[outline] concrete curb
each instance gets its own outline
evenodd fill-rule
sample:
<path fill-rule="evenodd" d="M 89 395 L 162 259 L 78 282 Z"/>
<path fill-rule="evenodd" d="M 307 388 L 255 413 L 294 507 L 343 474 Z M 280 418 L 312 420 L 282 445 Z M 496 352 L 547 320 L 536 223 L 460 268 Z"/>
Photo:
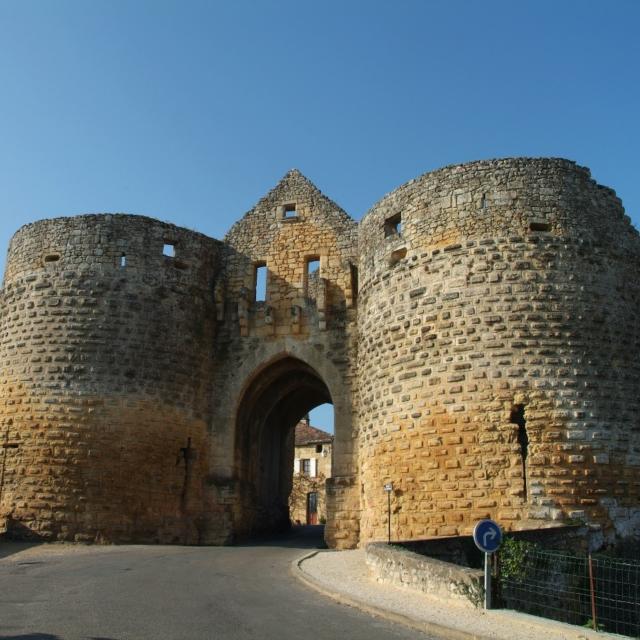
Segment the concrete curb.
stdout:
<path fill-rule="evenodd" d="M 313 551 L 291 563 L 291 573 L 304 584 L 339 603 L 359 609 L 371 615 L 392 621 L 422 632 L 436 635 L 447 640 L 495 640 L 495 638 L 466 632 L 446 627 L 436 623 L 418 621 L 401 614 L 370 605 L 364 601 L 354 598 L 338 591 L 331 591 L 323 584 L 302 569 L 301 565 L 304 561 L 317 555 L 320 551 Z"/>
<path fill-rule="evenodd" d="M 301 565 L 305 561 L 325 551 L 315 550 L 293 561 L 290 566 L 290 571 L 293 576 L 304 584 L 336 602 L 356 608 L 373 616 L 385 619 L 446 640 L 496 640 L 500 638 L 506 640 L 510 637 L 508 632 L 503 635 L 496 633 L 489 635 L 474 633 L 446 626 L 439 623 L 415 619 L 403 614 L 381 607 L 372 605 L 363 600 L 328 586 L 303 569 Z M 548 633 L 552 632 L 567 640 L 603 640 L 614 639 L 625 640 L 626 636 L 591 630 L 510 610 L 499 610 L 500 619 L 495 622 L 507 629 L 512 625 L 525 625 L 530 628 L 535 628 L 540 638 L 547 637 Z"/>

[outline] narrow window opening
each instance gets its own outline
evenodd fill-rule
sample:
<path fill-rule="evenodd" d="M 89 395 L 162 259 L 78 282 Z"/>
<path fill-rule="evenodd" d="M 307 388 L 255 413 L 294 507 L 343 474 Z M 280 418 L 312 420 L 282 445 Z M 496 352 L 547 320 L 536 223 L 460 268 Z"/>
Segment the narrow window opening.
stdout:
<path fill-rule="evenodd" d="M 520 448 L 520 452 L 522 467 L 524 494 L 525 502 L 528 498 L 526 470 L 526 462 L 528 454 L 529 439 L 526 427 L 525 412 L 524 405 L 519 405 L 513 406 L 511 413 L 510 422 L 518 426 L 517 438 Z"/>
<path fill-rule="evenodd" d="M 164 243 L 163 250 L 163 255 L 167 257 L 175 257 L 175 245 L 171 243 Z"/>
<path fill-rule="evenodd" d="M 57 254 L 49 254 L 44 257 L 44 262 L 47 263 L 55 262 L 59 260 L 61 255 Z"/>
<path fill-rule="evenodd" d="M 551 227 L 550 223 L 542 220 L 535 220 L 530 222 L 530 230 L 533 231 L 544 231 L 542 232 L 550 231 Z"/>
<path fill-rule="evenodd" d="M 311 276 L 319 273 L 320 267 L 320 259 L 317 257 L 312 257 L 307 259 L 307 275 Z"/>
<path fill-rule="evenodd" d="M 126 267 L 126 261 L 127 263 L 126 256 L 124 253 L 122 253 L 119 259 L 119 264 L 120 268 L 122 268 Z"/>
<path fill-rule="evenodd" d="M 487 202 L 486 193 L 483 193 L 480 202 L 480 208 L 482 209 L 486 209 L 487 207 Z"/>
<path fill-rule="evenodd" d="M 386 219 L 384 225 L 385 237 L 398 236 L 402 235 L 402 221 L 401 212 Z"/>
<path fill-rule="evenodd" d="M 306 264 L 305 281 L 304 283 L 306 294 L 310 299 L 316 299 L 318 291 L 320 268 L 320 260 L 318 256 L 310 256 L 305 259 Z"/>
<path fill-rule="evenodd" d="M 262 302 L 266 301 L 267 285 L 267 268 L 265 263 L 259 263 L 255 265 L 254 280 L 255 283 L 254 288 L 254 298 L 256 302 Z"/>
<path fill-rule="evenodd" d="M 296 218 L 299 216 L 297 208 L 295 203 L 284 204 L 284 219 L 291 219 Z"/>
<path fill-rule="evenodd" d="M 351 287 L 352 299 L 354 305 L 357 301 L 358 291 L 358 270 L 357 266 L 351 263 L 350 265 L 351 279 Z"/>

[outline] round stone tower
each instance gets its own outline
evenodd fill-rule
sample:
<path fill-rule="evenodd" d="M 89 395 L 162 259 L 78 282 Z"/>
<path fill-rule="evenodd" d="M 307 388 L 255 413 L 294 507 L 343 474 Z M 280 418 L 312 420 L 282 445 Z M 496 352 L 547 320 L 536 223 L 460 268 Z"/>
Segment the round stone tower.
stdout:
<path fill-rule="evenodd" d="M 520 159 L 478 162 L 448 167 L 408 182 L 376 204 L 361 222 L 358 316 L 358 389 L 359 459 L 362 494 L 361 541 L 386 538 L 387 506 L 383 483 L 393 481 L 392 534 L 401 539 L 469 533 L 476 520 L 491 516 L 510 529 L 545 526 L 548 521 L 584 521 L 601 526 L 606 536 L 640 530 L 640 364 L 640 240 L 613 191 L 594 183 L 588 170 L 564 159 Z"/>
<path fill-rule="evenodd" d="M 42 221 L 20 228 L 10 244 L 1 303 L 0 347 L 2 414 L 0 437 L 4 446 L 0 484 L 0 512 L 14 536 L 64 540 L 198 542 L 200 533 L 205 436 L 210 404 L 211 357 L 215 326 L 213 291 L 219 243 L 203 235 L 137 215 L 88 215 Z"/>
<path fill-rule="evenodd" d="M 332 476 L 327 483 L 328 518 L 326 535 L 329 545 L 344 548 L 387 537 L 387 498 L 382 485 L 393 482 L 391 535 L 398 540 L 466 534 L 480 518 L 493 517 L 507 529 L 539 528 L 559 523 L 585 522 L 602 531 L 602 540 L 640 534 L 640 240 L 613 191 L 594 183 L 588 171 L 567 160 L 522 158 L 479 162 L 445 168 L 412 180 L 378 202 L 358 225 L 297 171 L 290 172 L 230 232 L 224 242 L 138 215 L 91 215 L 40 221 L 21 228 L 11 242 L 0 304 L 0 530 L 14 537 L 86 541 L 224 543 L 242 535 L 284 524 L 293 468 L 291 429 L 313 406 L 332 401 L 336 418 Z M 263 300 L 257 282 L 261 272 L 267 277 Z"/>

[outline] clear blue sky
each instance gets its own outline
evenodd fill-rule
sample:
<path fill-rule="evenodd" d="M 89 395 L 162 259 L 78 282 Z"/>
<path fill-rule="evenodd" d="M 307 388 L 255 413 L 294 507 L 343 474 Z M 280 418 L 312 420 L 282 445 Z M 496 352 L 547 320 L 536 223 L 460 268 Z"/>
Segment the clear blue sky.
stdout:
<path fill-rule="evenodd" d="M 636 225 L 640 222 L 639 146 L 640 142 L 640 0 L 525 0 L 272 1 L 54 0 L 0 0 L 0 253 L 18 226 L 36 219 L 89 212 L 125 212 L 149 215 L 219 237 L 293 166 L 298 168 L 357 219 L 382 195 L 419 174 L 447 164 L 503 156 L 564 156 L 590 167 L 596 180 L 617 190 Z"/>

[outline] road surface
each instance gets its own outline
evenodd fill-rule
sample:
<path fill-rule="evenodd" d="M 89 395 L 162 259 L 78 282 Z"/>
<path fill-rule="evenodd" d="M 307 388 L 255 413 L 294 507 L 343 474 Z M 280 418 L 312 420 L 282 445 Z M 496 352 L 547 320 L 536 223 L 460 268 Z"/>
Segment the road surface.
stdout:
<path fill-rule="evenodd" d="M 30 545 L 6 543 L 0 545 L 0 640 L 9 640 L 283 640 L 309 638 L 316 640 L 428 640 L 428 636 L 336 603 L 304 586 L 290 574 L 290 563 L 321 542 L 321 538 L 306 528 L 285 538 L 232 547 Z"/>

